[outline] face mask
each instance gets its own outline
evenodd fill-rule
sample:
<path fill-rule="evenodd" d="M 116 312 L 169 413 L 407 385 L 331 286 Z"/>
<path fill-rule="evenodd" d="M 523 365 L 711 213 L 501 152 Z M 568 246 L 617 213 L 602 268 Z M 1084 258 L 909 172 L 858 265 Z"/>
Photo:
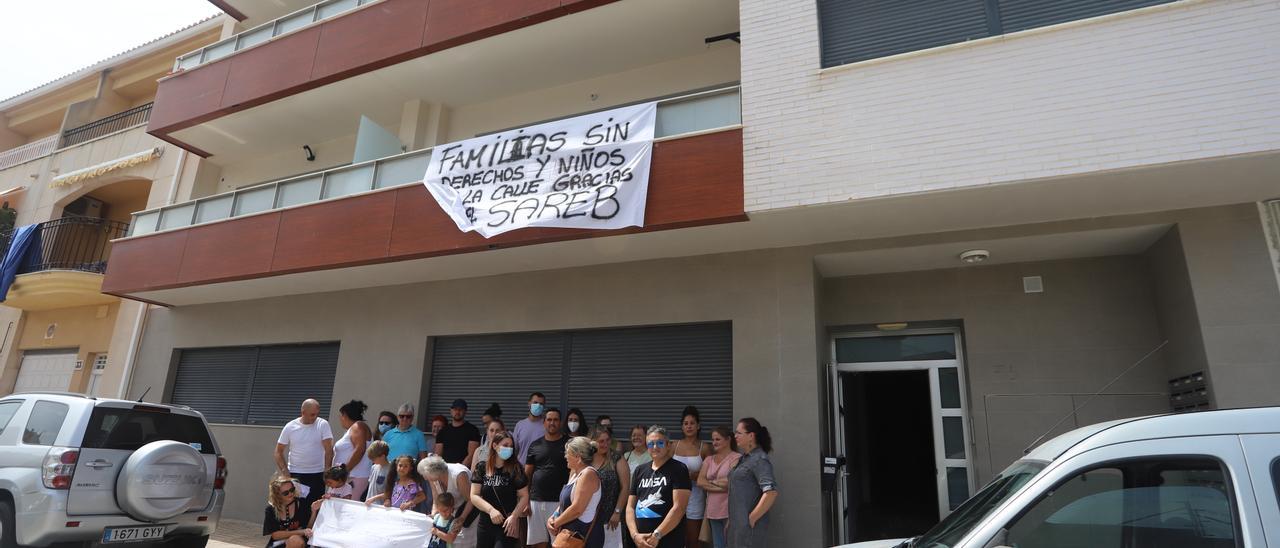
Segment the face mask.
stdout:
<path fill-rule="evenodd" d="M 570 421 L 567 423 L 568 427 L 571 432 L 577 432 L 580 424 L 578 421 Z"/>
<path fill-rule="evenodd" d="M 393 427 L 392 425 L 386 424 L 380 424 L 378 425 L 379 431 L 383 434 L 385 434 L 390 431 Z"/>
<path fill-rule="evenodd" d="M 503 446 L 498 449 L 498 456 L 504 460 L 508 459 L 513 455 L 514 449 L 510 447 Z"/>
<path fill-rule="evenodd" d="M 534 403 L 530 405 L 530 412 L 532 416 L 539 417 L 543 415 L 545 408 L 543 404 L 539 403 Z"/>

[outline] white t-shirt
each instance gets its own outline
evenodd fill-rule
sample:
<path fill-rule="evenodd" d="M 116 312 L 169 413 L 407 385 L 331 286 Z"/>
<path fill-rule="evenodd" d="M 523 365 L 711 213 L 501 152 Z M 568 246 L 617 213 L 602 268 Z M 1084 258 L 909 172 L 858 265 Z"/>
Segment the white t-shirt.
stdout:
<path fill-rule="evenodd" d="M 318 418 L 310 425 L 303 424 L 300 418 L 296 418 L 285 425 L 278 439 L 278 444 L 288 445 L 287 462 L 290 473 L 306 474 L 323 472 L 326 464 L 324 460 L 325 456 L 323 440 L 333 440 L 333 435 L 328 422 L 322 418 Z"/>

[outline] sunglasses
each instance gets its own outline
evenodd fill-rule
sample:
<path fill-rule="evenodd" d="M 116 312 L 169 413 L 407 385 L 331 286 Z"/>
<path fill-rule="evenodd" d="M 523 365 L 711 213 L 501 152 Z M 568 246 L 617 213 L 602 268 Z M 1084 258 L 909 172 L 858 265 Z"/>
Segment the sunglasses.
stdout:
<path fill-rule="evenodd" d="M 393 423 L 389 421 L 378 421 L 378 424 L 381 425 L 385 425 L 389 426 L 394 424 Z"/>
<path fill-rule="evenodd" d="M 283 497 L 291 496 L 291 495 L 295 494 L 296 490 L 295 488 L 289 488 L 288 490 L 280 492 L 279 495 Z"/>
<path fill-rule="evenodd" d="M 647 448 L 657 448 L 661 449 L 666 447 L 666 442 L 659 440 L 657 441 L 651 441 L 646 443 Z"/>
<path fill-rule="evenodd" d="M 414 415 L 410 414 L 401 414 L 397 416 L 400 418 L 413 418 Z"/>

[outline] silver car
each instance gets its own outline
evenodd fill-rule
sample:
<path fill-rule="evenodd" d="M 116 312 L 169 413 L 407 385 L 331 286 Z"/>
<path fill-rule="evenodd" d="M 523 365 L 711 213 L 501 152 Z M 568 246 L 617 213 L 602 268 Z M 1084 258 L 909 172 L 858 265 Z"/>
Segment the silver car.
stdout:
<path fill-rule="evenodd" d="M 853 544 L 846 548 L 1166 548 L 1280 547 L 1280 407 L 1213 411 L 1117 420 L 1076 429 L 1044 443 L 1010 466 L 950 515 L 920 537 Z"/>
<path fill-rule="evenodd" d="M 226 464 L 202 415 L 185 407 L 96 398 L 64 393 L 23 393 L 0 398 L 0 547 L 80 543 L 94 546 L 133 543 L 181 547 L 205 546 L 219 519 L 223 505 Z"/>

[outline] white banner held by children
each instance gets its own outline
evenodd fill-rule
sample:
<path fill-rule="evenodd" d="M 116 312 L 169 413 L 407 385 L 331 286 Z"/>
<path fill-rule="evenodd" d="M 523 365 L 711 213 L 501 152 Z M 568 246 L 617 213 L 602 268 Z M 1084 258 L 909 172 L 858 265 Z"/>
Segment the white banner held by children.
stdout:
<path fill-rule="evenodd" d="M 475 231 L 487 238 L 518 228 L 535 226 L 592 229 L 612 229 L 643 225 L 656 116 L 656 103 L 648 103 L 549 122 L 439 146 L 433 150 L 424 182 L 431 194 L 462 231 Z"/>
<path fill-rule="evenodd" d="M 428 517 L 421 513 L 388 508 L 377 505 L 367 508 L 364 503 L 332 498 L 322 503 L 313 528 L 313 536 L 310 542 L 311 546 L 330 548 L 362 548 L 374 546 L 389 548 L 422 548 L 430 538 L 432 523 Z"/>

